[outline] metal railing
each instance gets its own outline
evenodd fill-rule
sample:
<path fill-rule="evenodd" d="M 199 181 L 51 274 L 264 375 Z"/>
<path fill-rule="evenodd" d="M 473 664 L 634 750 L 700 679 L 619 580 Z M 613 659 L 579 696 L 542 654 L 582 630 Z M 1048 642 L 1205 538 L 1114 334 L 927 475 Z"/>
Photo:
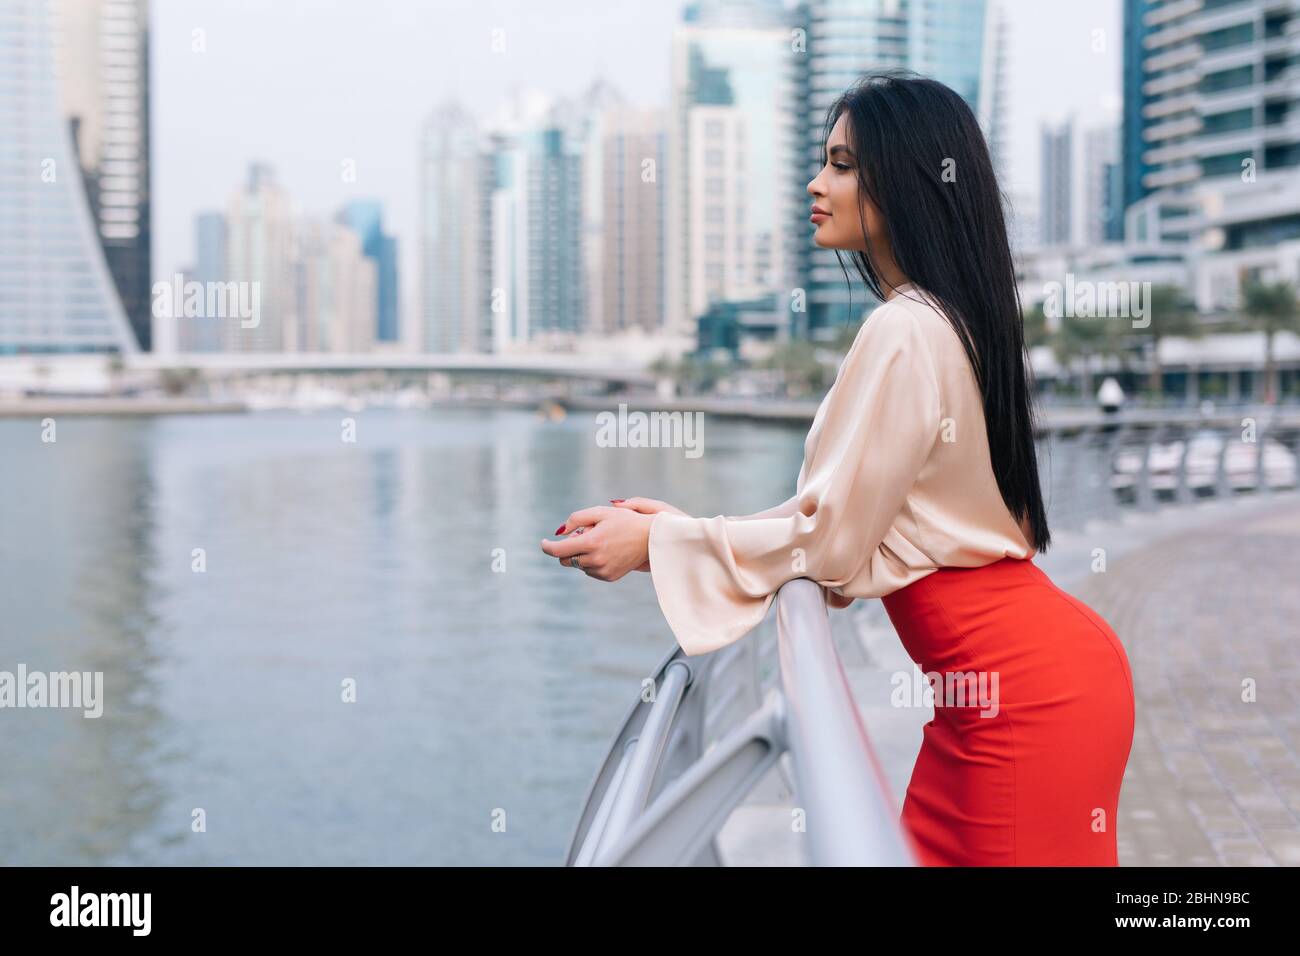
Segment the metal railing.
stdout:
<path fill-rule="evenodd" d="M 793 770 L 793 792 L 806 822 L 808 859 L 815 865 L 910 865 L 915 861 L 833 641 L 823 592 L 813 581 L 801 578 L 785 583 L 774 600 L 780 685 L 764 687 L 767 662 L 754 635 L 713 653 L 688 659 L 678 647 L 669 654 L 627 715 L 591 785 L 565 860 L 567 865 L 722 865 L 716 835 L 733 811 L 774 766 L 786 777 L 781 755 L 789 753 Z M 736 707 L 748 712 L 716 740 L 708 740 L 708 729 Z"/>
<path fill-rule="evenodd" d="M 1040 477 L 1048 498 L 1049 520 L 1053 528 L 1078 529 L 1091 520 L 1113 520 L 1126 511 L 1150 512 L 1166 504 L 1186 505 L 1205 498 L 1231 498 L 1244 493 L 1267 494 L 1296 487 L 1300 444 L 1300 425 L 1280 413 L 1262 409 L 1258 416 L 1224 417 L 1173 416 L 1162 419 L 1121 418 L 1111 422 L 1052 428 L 1045 436 L 1051 455 L 1040 454 Z"/>

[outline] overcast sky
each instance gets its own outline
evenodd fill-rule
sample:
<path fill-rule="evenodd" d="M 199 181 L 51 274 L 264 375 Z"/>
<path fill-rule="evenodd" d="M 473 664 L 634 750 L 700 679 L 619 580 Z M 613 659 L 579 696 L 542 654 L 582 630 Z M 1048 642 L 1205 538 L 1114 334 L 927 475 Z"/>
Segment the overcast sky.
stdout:
<path fill-rule="evenodd" d="M 190 263 L 194 214 L 223 207 L 253 159 L 272 163 L 299 210 L 327 216 L 352 197 L 381 199 L 401 247 L 403 303 L 413 305 L 418 130 L 430 108 L 450 96 L 481 117 L 492 115 L 512 89 L 534 87 L 559 96 L 576 95 L 602 74 L 635 105 L 667 106 L 671 30 L 682 4 L 667 0 L 152 0 L 154 267 L 159 278 Z M 1074 111 L 1084 124 L 1118 117 L 1121 61 L 1120 0 L 1003 0 L 1009 18 L 1009 188 L 1037 192 L 1039 122 Z M 491 30 L 504 27 L 505 52 L 490 51 Z M 342 161 L 355 160 L 356 182 L 343 182 Z M 195 52 L 195 31 L 200 31 L 204 52 Z"/>

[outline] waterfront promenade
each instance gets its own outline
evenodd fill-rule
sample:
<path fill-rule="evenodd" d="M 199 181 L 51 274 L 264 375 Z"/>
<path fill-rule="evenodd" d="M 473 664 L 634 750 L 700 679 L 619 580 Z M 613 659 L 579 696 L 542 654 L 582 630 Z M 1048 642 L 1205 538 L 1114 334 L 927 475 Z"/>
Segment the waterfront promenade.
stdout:
<path fill-rule="evenodd" d="M 1120 797 L 1118 838 L 1121 865 L 1300 865 L 1300 711 L 1294 691 L 1300 667 L 1296 638 L 1300 624 L 1300 493 L 1286 493 L 1127 513 L 1120 520 L 1057 533 L 1049 552 L 1035 559 L 1058 585 L 1091 605 L 1111 623 L 1130 656 L 1137 700 L 1135 738 Z M 888 705 L 891 675 L 913 668 L 878 601 L 857 602 L 847 610 L 830 612 L 836 642 L 897 807 L 901 805 L 931 707 L 896 708 Z M 794 777 L 774 769 L 720 831 L 719 844 L 724 860 L 731 865 L 806 865 L 805 840 L 788 825 L 796 802 L 786 782 Z M 1106 552 L 1106 572 L 1092 571 L 1093 550 L 1100 547 Z M 1253 681 L 1254 702 L 1243 701 L 1243 682 Z"/>
<path fill-rule="evenodd" d="M 1300 587 L 1300 499 L 1292 493 L 1270 505 L 1261 501 L 1240 515 L 1228 511 L 1211 522 L 1168 533 L 1112 563 L 1107 574 L 1082 578 L 1075 593 L 1103 613 L 1123 640 L 1132 667 L 1138 701 L 1134 745 L 1122 791 L 1119 831 L 1121 865 L 1300 865 L 1300 710 L 1294 688 L 1300 675 Z"/>

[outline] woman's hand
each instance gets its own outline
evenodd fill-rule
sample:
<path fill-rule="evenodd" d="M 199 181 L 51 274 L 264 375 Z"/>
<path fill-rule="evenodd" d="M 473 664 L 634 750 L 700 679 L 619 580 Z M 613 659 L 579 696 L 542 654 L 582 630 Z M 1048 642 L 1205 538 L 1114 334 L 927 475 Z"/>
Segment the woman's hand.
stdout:
<path fill-rule="evenodd" d="M 560 541 L 541 540 L 542 550 L 568 566 L 572 557 L 577 556 L 580 569 L 590 576 L 605 581 L 616 581 L 632 570 L 649 570 L 648 541 L 653 515 L 624 508 L 600 506 L 576 511 L 562 526 L 570 536 Z"/>
<path fill-rule="evenodd" d="M 684 516 L 689 517 L 684 511 L 661 500 L 638 497 L 636 498 L 613 501 L 614 506 L 635 511 L 644 514 L 654 514 L 664 511 Z"/>

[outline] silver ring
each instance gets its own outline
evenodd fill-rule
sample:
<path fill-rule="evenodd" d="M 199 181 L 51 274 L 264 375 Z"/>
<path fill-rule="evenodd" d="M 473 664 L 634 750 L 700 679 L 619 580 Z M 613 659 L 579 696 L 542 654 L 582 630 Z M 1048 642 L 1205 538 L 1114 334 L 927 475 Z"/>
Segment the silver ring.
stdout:
<path fill-rule="evenodd" d="M 570 558 L 570 567 L 581 569 L 579 561 L 579 555 L 575 555 Z"/>

